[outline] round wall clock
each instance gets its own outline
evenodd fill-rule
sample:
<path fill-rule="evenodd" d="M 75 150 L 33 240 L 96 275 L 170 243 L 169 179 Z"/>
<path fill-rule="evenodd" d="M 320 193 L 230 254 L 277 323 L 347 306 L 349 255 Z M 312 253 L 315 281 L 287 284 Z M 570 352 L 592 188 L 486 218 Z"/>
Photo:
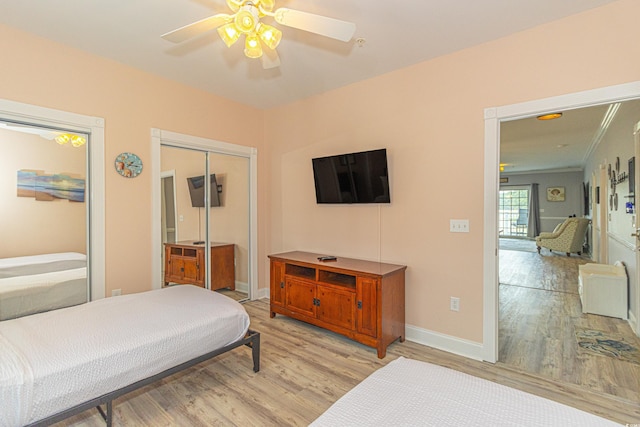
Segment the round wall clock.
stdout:
<path fill-rule="evenodd" d="M 139 175 L 142 171 L 143 165 L 141 159 L 135 154 L 126 152 L 118 155 L 115 160 L 114 166 L 117 172 L 124 177 L 129 178 L 133 178 Z"/>

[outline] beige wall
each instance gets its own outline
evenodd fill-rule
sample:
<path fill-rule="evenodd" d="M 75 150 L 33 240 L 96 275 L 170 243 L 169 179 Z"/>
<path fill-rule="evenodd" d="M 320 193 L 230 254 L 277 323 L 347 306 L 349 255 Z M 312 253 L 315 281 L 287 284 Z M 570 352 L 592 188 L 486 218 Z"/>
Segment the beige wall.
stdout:
<path fill-rule="evenodd" d="M 0 25 L 0 48 L 3 64 L 0 68 L 0 98 L 92 116 L 105 118 L 106 253 L 106 295 L 111 295 L 111 290 L 121 288 L 123 293 L 133 293 L 151 289 L 151 185 L 149 167 L 151 146 L 150 129 L 157 128 L 262 149 L 263 133 L 263 115 L 261 111 L 136 70 L 113 61 L 101 58 Z M 113 167 L 113 161 L 117 154 L 127 151 L 137 153 L 146 164 L 142 174 L 134 179 L 126 179 L 117 174 Z M 260 281 L 264 283 L 265 257 L 261 257 Z M 244 119 L 248 115 L 254 117 L 250 124 Z M 259 218 L 259 232 L 263 225 Z M 267 207 L 258 205 L 262 212 Z"/>
<path fill-rule="evenodd" d="M 131 293 L 151 288 L 150 174 L 144 172 L 136 179 L 123 179 L 112 170 L 112 159 L 121 151 L 134 151 L 147 161 L 150 153 L 149 130 L 154 127 L 258 148 L 259 286 L 267 287 L 268 267 L 265 254 L 290 249 L 313 250 L 342 255 L 407 264 L 407 322 L 420 328 L 476 342 L 482 342 L 482 292 L 484 107 L 509 104 L 638 80 L 640 75 L 639 26 L 640 1 L 622 0 L 613 4 L 420 64 L 265 113 L 1 26 L 0 41 L 4 64 L 0 69 L 0 98 L 106 118 L 106 156 L 107 296 L 114 287 Z M 388 148 L 392 204 L 384 206 L 343 207 L 315 205 L 310 158 L 317 156 L 379 147 Z M 450 219 L 469 218 L 470 234 L 449 234 Z M 448 310 L 450 295 L 462 298 L 459 314 Z M 242 119 L 248 115 L 263 117 L 267 120 L 252 120 L 253 128 Z"/>
<path fill-rule="evenodd" d="M 407 265 L 407 323 L 420 328 L 476 342 L 482 342 L 483 310 L 483 187 L 484 109 L 638 80 L 640 76 L 640 24 L 640 1 L 623 0 L 610 5 L 401 70 L 297 103 L 268 111 L 266 119 L 266 142 L 270 150 L 269 167 L 272 178 L 273 209 L 269 227 L 272 234 L 269 250 L 274 252 L 294 249 L 319 251 L 337 255 L 375 259 Z M 392 204 L 385 206 L 320 206 L 315 203 L 311 163 L 311 157 L 381 147 L 388 148 Z M 470 234 L 449 233 L 449 219 L 470 219 Z M 449 296 L 460 297 L 460 312 L 449 311 Z"/>
<path fill-rule="evenodd" d="M 86 151 L 84 147 L 74 148 L 69 144 L 62 146 L 51 140 L 45 139 L 37 135 L 8 130 L 0 128 L 0 258 L 60 252 L 75 252 L 86 253 L 86 203 L 72 202 L 66 200 L 38 201 L 33 197 L 17 197 L 17 171 L 23 169 L 38 170 L 46 174 L 67 173 L 77 178 L 86 178 Z"/>

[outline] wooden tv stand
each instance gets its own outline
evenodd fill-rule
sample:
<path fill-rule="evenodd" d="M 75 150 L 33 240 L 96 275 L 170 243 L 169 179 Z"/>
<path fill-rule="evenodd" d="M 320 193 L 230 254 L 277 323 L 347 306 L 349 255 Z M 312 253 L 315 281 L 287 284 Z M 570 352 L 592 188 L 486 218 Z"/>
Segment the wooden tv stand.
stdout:
<path fill-rule="evenodd" d="M 205 248 L 204 244 L 196 244 L 192 241 L 181 241 L 174 243 L 165 243 L 165 264 L 164 283 L 166 287 L 169 283 L 184 284 L 192 284 L 205 288 Z M 235 291 L 235 267 L 234 244 L 212 242 L 210 251 L 211 257 L 210 267 L 211 285 L 211 290 L 226 288 Z"/>
<path fill-rule="evenodd" d="M 336 332 L 368 346 L 376 348 L 378 357 L 385 358 L 387 346 L 399 338 L 402 343 L 405 339 L 405 266 L 338 257 L 336 261 L 319 261 L 320 254 L 296 251 L 270 255 L 270 318 L 281 314 Z"/>

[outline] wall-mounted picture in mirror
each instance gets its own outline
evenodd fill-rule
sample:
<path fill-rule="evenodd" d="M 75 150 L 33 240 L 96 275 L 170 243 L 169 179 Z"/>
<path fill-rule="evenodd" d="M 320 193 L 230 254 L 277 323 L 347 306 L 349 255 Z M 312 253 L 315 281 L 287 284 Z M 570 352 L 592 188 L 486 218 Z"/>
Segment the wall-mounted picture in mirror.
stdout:
<path fill-rule="evenodd" d="M 85 179 L 72 176 L 69 174 L 47 174 L 42 171 L 22 169 L 17 171 L 17 197 L 32 197 L 39 201 L 49 201 L 65 199 L 74 202 L 84 202 L 85 186 Z"/>
<path fill-rule="evenodd" d="M 561 202 L 565 201 L 565 187 L 548 187 L 547 190 L 547 201 L 556 202 Z"/>

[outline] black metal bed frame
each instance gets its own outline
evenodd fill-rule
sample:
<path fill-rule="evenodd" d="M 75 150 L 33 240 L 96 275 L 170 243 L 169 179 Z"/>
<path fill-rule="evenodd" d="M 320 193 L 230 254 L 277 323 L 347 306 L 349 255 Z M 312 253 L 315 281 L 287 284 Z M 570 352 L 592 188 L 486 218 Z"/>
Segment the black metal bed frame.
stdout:
<path fill-rule="evenodd" d="M 246 336 L 242 339 L 226 346 L 190 360 L 147 378 L 141 380 L 119 389 L 90 400 L 26 426 L 26 427 L 47 426 L 63 420 L 92 408 L 96 407 L 106 422 L 107 427 L 111 427 L 113 419 L 113 400 L 130 392 L 200 363 L 243 345 L 250 347 L 252 349 L 253 367 L 254 372 L 258 372 L 260 368 L 260 333 L 249 329 Z M 106 412 L 102 409 L 101 405 L 106 405 Z"/>

